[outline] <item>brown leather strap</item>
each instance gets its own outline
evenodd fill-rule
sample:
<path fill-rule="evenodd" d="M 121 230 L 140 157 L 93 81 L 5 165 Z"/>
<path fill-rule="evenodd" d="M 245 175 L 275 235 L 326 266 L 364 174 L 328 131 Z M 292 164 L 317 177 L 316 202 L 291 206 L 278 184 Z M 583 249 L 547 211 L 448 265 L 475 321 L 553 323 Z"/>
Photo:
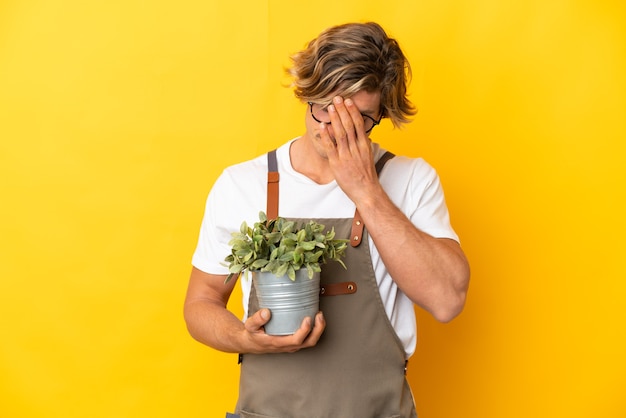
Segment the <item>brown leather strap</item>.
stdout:
<path fill-rule="evenodd" d="M 361 218 L 359 211 L 356 209 L 352 224 L 351 236 L 350 243 L 352 247 L 357 247 L 361 242 L 362 237 L 364 228 L 364 224 Z"/>
<path fill-rule="evenodd" d="M 394 157 L 395 156 L 392 152 L 387 151 L 377 162 L 375 166 L 377 174 L 378 175 L 379 175 L 387 161 Z"/>
<path fill-rule="evenodd" d="M 271 220 L 272 219 L 276 219 L 278 215 L 278 210 L 279 176 L 279 172 L 268 172 L 267 197 L 267 218 Z"/>
<path fill-rule="evenodd" d="M 348 294 L 354 294 L 357 290 L 357 286 L 355 282 L 341 282 L 343 283 L 323 284 L 320 288 L 320 296 L 332 296 Z"/>
<path fill-rule="evenodd" d="M 363 234 L 364 224 L 359 212 L 357 208 L 354 216 L 352 226 L 351 234 L 350 243 L 352 247 L 356 247 L 360 245 L 362 238 Z M 387 151 L 377 162 L 375 166 L 377 174 L 379 175 L 387 161 L 395 156 L 392 152 Z"/>
<path fill-rule="evenodd" d="M 268 219 L 276 219 L 278 216 L 279 192 L 279 180 L 280 178 L 277 167 L 276 150 L 268 152 L 268 167 L 267 190 L 267 205 L 266 214 Z"/>

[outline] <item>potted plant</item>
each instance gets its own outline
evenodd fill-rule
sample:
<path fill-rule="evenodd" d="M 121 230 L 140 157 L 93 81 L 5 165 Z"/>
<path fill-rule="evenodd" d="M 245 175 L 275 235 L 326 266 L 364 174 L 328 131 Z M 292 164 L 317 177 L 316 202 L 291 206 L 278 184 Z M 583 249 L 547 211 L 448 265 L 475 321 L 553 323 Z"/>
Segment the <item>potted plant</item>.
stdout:
<path fill-rule="evenodd" d="M 241 274 L 251 272 L 260 307 L 271 309 L 272 317 L 265 327 L 267 334 L 280 335 L 290 334 L 297 330 L 305 316 L 314 317 L 319 309 L 319 276 L 321 265 L 333 260 L 346 267 L 341 258 L 345 255 L 348 239 L 335 239 L 334 227 L 329 231 L 325 231 L 325 226 L 312 220 L 297 226 L 295 222 L 278 217 L 269 221 L 264 212 L 259 212 L 259 221 L 250 228 L 244 220 L 238 232 L 233 232 L 230 242 L 231 252 L 224 260 L 228 263 L 229 273 L 225 282 Z"/>

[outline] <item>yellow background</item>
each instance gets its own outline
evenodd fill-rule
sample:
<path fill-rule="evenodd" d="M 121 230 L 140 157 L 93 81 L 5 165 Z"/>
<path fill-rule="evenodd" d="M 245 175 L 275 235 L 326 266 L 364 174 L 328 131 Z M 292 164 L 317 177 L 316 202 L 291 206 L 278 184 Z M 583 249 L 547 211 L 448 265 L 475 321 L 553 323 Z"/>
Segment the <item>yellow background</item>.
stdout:
<path fill-rule="evenodd" d="M 289 55 L 327 26 L 348 21 L 376 20 L 401 42 L 415 70 L 411 96 L 421 110 L 414 123 L 402 131 L 392 130 L 388 121 L 374 131 L 373 138 L 397 153 L 424 157 L 439 170 L 455 226 L 472 265 L 472 284 L 465 312 L 451 324 L 441 325 L 419 311 L 419 345 L 410 365 L 410 378 L 422 418 L 626 417 L 626 269 L 625 265 L 626 7 L 623 0 L 498 0 L 249 2 L 185 1 L 2 1 L 0 9 L 0 417 L 220 417 L 235 405 L 238 369 L 235 356 L 218 353 L 191 340 L 182 320 L 182 302 L 206 194 L 222 167 L 257 155 L 301 133 L 305 108 L 294 100 L 282 72 Z"/>

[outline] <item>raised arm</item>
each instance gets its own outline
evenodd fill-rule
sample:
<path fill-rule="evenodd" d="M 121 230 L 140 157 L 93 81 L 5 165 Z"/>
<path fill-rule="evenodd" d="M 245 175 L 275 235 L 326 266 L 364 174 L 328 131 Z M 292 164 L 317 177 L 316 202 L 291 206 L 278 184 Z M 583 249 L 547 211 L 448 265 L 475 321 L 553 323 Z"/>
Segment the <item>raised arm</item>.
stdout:
<path fill-rule="evenodd" d="M 415 227 L 410 221 L 394 204 L 381 186 L 375 171 L 370 138 L 364 133 L 362 116 L 352 100 L 336 98 L 329 108 L 331 127 L 322 124 L 320 138 L 326 152 L 330 169 L 339 185 L 356 205 L 389 273 L 398 286 L 412 301 L 431 313 L 439 321 L 448 322 L 460 313 L 464 305 L 469 282 L 469 266 L 465 256 L 458 243 L 449 239 L 435 238 Z"/>

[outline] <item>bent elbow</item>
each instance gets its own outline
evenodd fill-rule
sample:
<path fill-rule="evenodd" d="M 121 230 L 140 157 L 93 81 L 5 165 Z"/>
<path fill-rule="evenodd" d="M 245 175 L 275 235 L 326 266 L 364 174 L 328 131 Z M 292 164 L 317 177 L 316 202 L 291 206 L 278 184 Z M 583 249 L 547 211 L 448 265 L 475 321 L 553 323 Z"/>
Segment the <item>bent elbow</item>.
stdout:
<path fill-rule="evenodd" d="M 432 313 L 433 317 L 439 322 L 444 323 L 449 323 L 459 315 L 462 311 L 465 305 L 466 296 L 467 292 L 463 291 L 456 295 L 452 298 L 446 303 L 442 304 L 438 309 L 434 309 Z"/>
<path fill-rule="evenodd" d="M 463 311 L 466 301 L 470 278 L 469 263 L 463 263 L 463 268 L 455 278 L 446 292 L 447 296 L 438 306 L 435 312 L 432 313 L 436 320 L 442 323 L 447 323 L 451 321 L 459 315 Z"/>

